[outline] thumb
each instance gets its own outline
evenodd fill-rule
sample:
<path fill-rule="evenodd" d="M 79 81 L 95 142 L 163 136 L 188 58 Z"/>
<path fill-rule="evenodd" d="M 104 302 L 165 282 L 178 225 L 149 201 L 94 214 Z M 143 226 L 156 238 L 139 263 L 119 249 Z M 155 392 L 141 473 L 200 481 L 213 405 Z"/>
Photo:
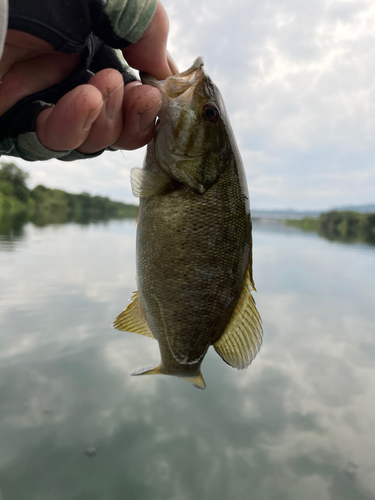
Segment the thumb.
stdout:
<path fill-rule="evenodd" d="M 135 43 L 121 50 L 126 60 L 131 67 L 143 72 L 148 73 L 159 80 L 163 80 L 170 76 L 178 71 L 171 57 L 166 49 L 169 26 L 168 18 L 165 10 L 161 3 L 158 2 L 154 16 L 140 39 Z"/>

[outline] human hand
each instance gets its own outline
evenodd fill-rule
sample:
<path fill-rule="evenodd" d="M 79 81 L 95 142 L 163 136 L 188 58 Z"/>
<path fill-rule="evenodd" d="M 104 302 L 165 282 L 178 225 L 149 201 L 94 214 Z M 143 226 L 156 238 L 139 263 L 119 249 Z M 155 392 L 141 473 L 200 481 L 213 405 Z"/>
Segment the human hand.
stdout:
<path fill-rule="evenodd" d="M 109 146 L 113 148 L 134 149 L 148 143 L 153 138 L 155 118 L 161 106 L 161 95 L 157 89 L 135 82 L 131 82 L 124 86 L 122 76 L 118 71 L 108 68 L 96 73 L 86 85 L 80 85 L 63 96 L 53 108 L 48 108 L 39 113 L 36 123 L 36 133 L 43 146 L 54 151 L 62 151 L 76 149 L 83 154 L 92 154 Z M 30 34 L 10 29 L 7 36 L 4 54 L 0 62 L 0 77 L 2 81 L 0 88 L 0 116 L 24 97 L 49 87 L 61 81 L 70 75 L 80 61 L 80 54 L 66 54 L 53 51 L 53 45 Z M 166 50 L 168 30 L 168 19 L 163 7 L 158 3 L 154 16 L 139 41 L 123 49 L 124 56 L 132 67 L 149 73 L 159 79 L 163 79 L 178 71 Z"/>

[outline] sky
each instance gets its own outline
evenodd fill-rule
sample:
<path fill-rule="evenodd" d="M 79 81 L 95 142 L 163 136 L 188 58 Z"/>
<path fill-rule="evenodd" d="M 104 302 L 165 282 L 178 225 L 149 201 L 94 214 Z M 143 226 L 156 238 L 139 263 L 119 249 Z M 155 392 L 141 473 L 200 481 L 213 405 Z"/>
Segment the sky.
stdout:
<path fill-rule="evenodd" d="M 198 2 L 163 0 L 170 22 L 169 50 L 181 71 L 187 69 L 198 55 L 204 56 L 206 70 L 222 93 L 244 163 L 249 188 L 251 207 L 258 210 L 271 209 L 323 210 L 338 206 L 375 203 L 375 3 L 371 0 L 316 0 L 309 2 L 301 0 L 202 0 Z M 137 151 L 107 152 L 98 158 L 70 163 L 55 161 L 28 163 L 17 159 L 16 163 L 30 174 L 30 187 L 40 184 L 73 192 L 87 192 L 137 204 L 130 187 L 130 169 L 141 166 L 145 152 L 144 148 Z"/>

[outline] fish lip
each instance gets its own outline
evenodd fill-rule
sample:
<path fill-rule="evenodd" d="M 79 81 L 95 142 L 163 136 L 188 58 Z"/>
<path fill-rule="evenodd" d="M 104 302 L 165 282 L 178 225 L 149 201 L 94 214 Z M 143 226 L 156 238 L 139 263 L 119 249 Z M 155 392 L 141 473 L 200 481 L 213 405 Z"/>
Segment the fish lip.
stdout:
<path fill-rule="evenodd" d="M 199 56 L 187 70 L 177 74 L 169 76 L 164 80 L 159 80 L 147 73 L 140 72 L 140 76 L 142 84 L 149 85 L 156 88 L 164 95 L 170 98 L 176 97 L 175 93 L 176 91 L 176 81 L 181 85 L 177 85 L 178 96 L 183 94 L 192 87 L 195 87 L 202 78 L 204 74 L 203 66 L 204 64 L 203 57 Z"/>
<path fill-rule="evenodd" d="M 147 73 L 143 72 L 139 73 L 142 83 L 148 85 L 157 86 L 157 83 L 164 82 L 170 78 L 180 79 L 188 76 L 204 65 L 204 60 L 202 56 L 198 56 L 195 60 L 191 66 L 187 70 L 168 77 L 164 80 L 158 80 L 154 77 Z"/>
<path fill-rule="evenodd" d="M 176 78 L 182 78 L 188 76 L 203 66 L 204 66 L 204 60 L 202 56 L 198 56 L 200 57 L 197 57 L 191 66 L 186 70 L 182 72 L 175 75 L 173 76 Z"/>

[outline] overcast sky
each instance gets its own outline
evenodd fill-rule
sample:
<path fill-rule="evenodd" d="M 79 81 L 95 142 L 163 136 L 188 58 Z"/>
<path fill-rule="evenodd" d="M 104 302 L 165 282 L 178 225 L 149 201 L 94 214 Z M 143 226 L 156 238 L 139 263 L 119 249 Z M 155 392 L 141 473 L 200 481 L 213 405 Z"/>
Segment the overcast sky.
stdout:
<path fill-rule="evenodd" d="M 311 2 L 300 0 L 203 0 L 193 3 L 189 0 L 163 0 L 171 22 L 169 49 L 181 71 L 187 69 L 198 55 L 204 55 L 205 68 L 222 92 L 244 162 L 248 181 L 252 209 L 286 208 L 309 209 L 325 209 L 341 205 L 375 203 L 375 2 L 371 0 L 315 0 Z M 99 158 L 70 163 L 56 161 L 29 163 L 17 160 L 18 166 L 30 172 L 30 187 L 41 184 L 74 192 L 86 191 L 126 201 L 137 202 L 131 195 L 129 169 L 142 164 L 144 149 L 136 152 L 106 153 Z"/>

